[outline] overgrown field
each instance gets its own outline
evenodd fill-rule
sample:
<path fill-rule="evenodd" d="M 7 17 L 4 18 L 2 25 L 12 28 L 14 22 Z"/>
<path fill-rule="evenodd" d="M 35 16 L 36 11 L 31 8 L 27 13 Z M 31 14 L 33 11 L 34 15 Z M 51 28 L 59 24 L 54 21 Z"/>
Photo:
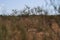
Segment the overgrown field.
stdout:
<path fill-rule="evenodd" d="M 60 40 L 60 16 L 45 16 L 39 15 L 41 16 L 0 16 L 0 40 Z"/>

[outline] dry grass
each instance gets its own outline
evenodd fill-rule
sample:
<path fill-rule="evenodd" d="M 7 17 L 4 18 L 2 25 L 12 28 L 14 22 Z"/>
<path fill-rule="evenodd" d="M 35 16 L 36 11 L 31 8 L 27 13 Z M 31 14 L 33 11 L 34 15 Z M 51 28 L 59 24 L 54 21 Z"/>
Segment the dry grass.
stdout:
<path fill-rule="evenodd" d="M 7 16 L 9 17 L 5 16 L 0 16 L 0 40 L 60 40 L 60 20 L 59 22 L 60 18 L 59 19 L 60 16 Z"/>

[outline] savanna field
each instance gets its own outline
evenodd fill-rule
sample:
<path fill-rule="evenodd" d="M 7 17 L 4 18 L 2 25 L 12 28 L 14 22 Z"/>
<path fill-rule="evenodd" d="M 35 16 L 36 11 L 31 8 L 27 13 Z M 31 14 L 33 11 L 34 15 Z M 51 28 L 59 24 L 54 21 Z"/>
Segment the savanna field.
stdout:
<path fill-rule="evenodd" d="M 0 0 L 0 40 L 60 40 L 60 0 Z"/>
<path fill-rule="evenodd" d="M 0 16 L 0 40 L 60 40 L 60 16 L 59 15 L 57 16 L 47 16 L 39 15 L 41 16 L 32 15 L 34 16 L 30 15 L 32 16 Z"/>

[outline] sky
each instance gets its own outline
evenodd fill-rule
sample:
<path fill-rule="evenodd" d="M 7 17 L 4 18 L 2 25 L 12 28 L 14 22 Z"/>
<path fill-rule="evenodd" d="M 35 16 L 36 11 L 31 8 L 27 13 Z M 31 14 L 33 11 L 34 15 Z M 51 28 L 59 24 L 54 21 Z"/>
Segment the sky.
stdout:
<path fill-rule="evenodd" d="M 52 12 L 53 8 L 50 4 L 49 0 L 0 0 L 0 15 L 2 12 L 2 10 L 7 10 L 9 13 L 12 9 L 16 9 L 21 10 L 26 6 L 24 5 L 27 5 L 32 8 L 34 7 L 41 6 L 42 8 L 49 9 L 50 9 Z M 56 0 L 55 3 L 57 5 L 59 5 L 60 4 L 60 0 Z M 46 4 L 46 2 L 47 2 L 47 3 Z M 47 5 L 48 5 L 48 6 L 47 7 Z"/>

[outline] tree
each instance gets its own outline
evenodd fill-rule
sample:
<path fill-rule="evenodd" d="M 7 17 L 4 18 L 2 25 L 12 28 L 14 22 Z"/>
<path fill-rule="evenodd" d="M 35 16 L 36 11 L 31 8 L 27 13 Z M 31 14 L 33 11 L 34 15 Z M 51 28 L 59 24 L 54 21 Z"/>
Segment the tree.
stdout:
<path fill-rule="evenodd" d="M 60 15 L 60 7 L 59 5 L 58 12 Z"/>
<path fill-rule="evenodd" d="M 11 15 L 15 16 L 18 12 L 15 8 L 14 10 L 13 8 L 12 13 Z"/>
<path fill-rule="evenodd" d="M 35 7 L 31 9 L 31 13 L 34 14 L 38 15 L 42 14 L 43 9 L 39 6 L 38 6 L 36 7 Z"/>
<path fill-rule="evenodd" d="M 43 9 L 38 6 L 37 9 L 37 13 L 42 14 Z"/>
<path fill-rule="evenodd" d="M 29 15 L 30 13 L 30 6 L 29 8 L 26 4 L 25 6 L 27 7 L 22 10 L 24 11 L 21 11 L 22 15 Z"/>
<path fill-rule="evenodd" d="M 55 2 L 55 0 L 52 2 L 52 0 L 50 0 L 51 4 L 54 8 L 56 14 L 56 10 L 58 14 L 59 13 L 60 15 L 60 6 L 59 4 L 57 8 L 56 4 L 52 3 Z"/>
<path fill-rule="evenodd" d="M 50 4 L 48 5 L 53 6 L 55 14 L 58 12 L 58 6 L 60 6 L 55 4 L 56 0 L 49 0 Z M 46 6 L 48 6 L 47 2 L 48 3 L 49 2 L 45 1 L 46 2 Z"/>

